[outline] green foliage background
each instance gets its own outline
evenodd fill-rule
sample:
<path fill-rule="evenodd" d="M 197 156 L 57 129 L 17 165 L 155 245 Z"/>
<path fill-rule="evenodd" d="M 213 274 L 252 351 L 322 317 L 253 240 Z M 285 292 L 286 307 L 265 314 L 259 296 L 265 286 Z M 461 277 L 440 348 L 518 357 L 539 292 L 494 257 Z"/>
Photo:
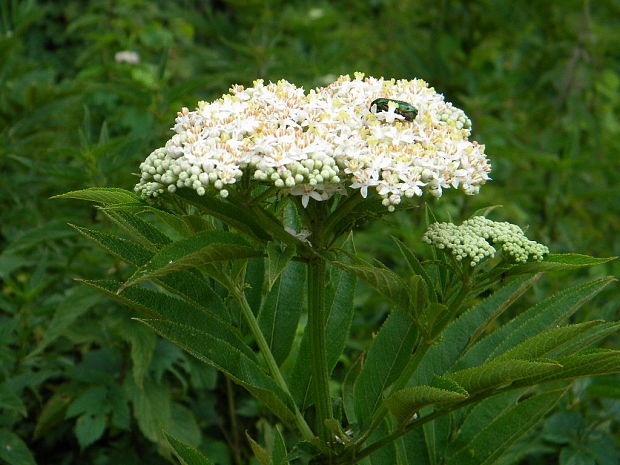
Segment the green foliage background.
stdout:
<path fill-rule="evenodd" d="M 234 391 L 238 430 L 266 430 L 257 420 L 261 408 L 247 395 L 181 351 L 129 320 L 125 309 L 74 282 L 72 278 L 123 279 L 128 271 L 65 225 L 67 221 L 100 229 L 114 228 L 82 203 L 47 200 L 51 195 L 91 186 L 133 187 L 138 163 L 167 139 L 177 109 L 220 96 L 232 83 L 249 84 L 255 79 L 287 79 L 307 89 L 329 83 L 340 74 L 362 71 L 375 76 L 425 79 L 472 118 L 475 139 L 487 145 L 494 177 L 476 198 L 446 195 L 435 206 L 445 218 L 461 219 L 481 206 L 505 205 L 491 216 L 529 227 L 529 235 L 557 252 L 571 251 L 598 256 L 620 255 L 620 4 L 614 0 L 517 1 L 357 0 L 332 2 L 257 0 L 191 1 L 106 0 L 72 1 L 1 0 L 0 4 L 0 384 L 0 464 L 110 464 L 171 463 L 159 428 L 162 424 L 186 442 L 198 446 L 218 464 L 234 463 L 234 444 L 226 398 Z M 576 382 L 560 411 L 523 441 L 503 463 L 615 464 L 619 459 L 620 392 L 617 376 Z M 423 216 L 409 213 L 365 227 L 356 240 L 360 252 L 398 265 L 389 235 L 397 235 L 417 249 Z M 355 333 L 342 366 L 351 365 L 388 309 L 361 287 Z M 614 318 L 619 294 L 613 288 L 590 305 L 582 319 Z M 575 275 L 555 277 L 539 286 L 540 292 L 561 288 Z M 116 63 L 116 52 L 134 50 L 141 56 L 138 64 Z M 591 269 L 590 274 L 618 274 L 619 265 Z M 248 446 L 241 445 L 239 455 L 247 456 Z"/>

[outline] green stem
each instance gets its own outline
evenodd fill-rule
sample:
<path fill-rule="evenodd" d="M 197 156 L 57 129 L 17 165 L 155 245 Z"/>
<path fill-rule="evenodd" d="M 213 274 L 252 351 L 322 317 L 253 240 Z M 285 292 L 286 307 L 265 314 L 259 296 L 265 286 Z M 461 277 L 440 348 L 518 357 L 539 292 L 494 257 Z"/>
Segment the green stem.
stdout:
<path fill-rule="evenodd" d="M 233 451 L 233 458 L 236 465 L 241 465 L 242 463 L 240 453 L 240 442 L 236 411 L 233 386 L 229 377 L 225 375 L 228 406 L 228 411 L 231 424 L 231 448 Z"/>
<path fill-rule="evenodd" d="M 312 382 L 314 398 L 316 409 L 316 429 L 320 438 L 326 442 L 330 441 L 329 432 L 325 424 L 325 420 L 333 418 L 329 389 L 329 376 L 328 372 L 325 339 L 325 324 L 324 311 L 326 276 L 326 265 L 323 260 L 315 258 L 308 261 L 308 322 L 310 349 Z"/>
<path fill-rule="evenodd" d="M 240 305 L 242 312 L 259 347 L 261 353 L 268 367 L 269 371 L 273 377 L 277 385 L 287 394 L 292 398 L 288 386 L 281 373 L 268 344 L 261 330 L 257 320 L 242 290 L 236 290 L 235 295 L 236 299 Z M 304 440 L 315 443 L 315 436 L 296 405 L 293 401 L 294 412 L 296 424 Z"/>

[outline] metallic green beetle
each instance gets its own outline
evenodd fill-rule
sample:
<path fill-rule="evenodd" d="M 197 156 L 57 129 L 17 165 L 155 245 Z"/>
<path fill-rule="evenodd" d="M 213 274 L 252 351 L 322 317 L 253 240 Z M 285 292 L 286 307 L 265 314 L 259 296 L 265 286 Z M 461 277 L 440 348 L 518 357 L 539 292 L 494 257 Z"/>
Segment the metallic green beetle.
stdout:
<path fill-rule="evenodd" d="M 394 112 L 399 115 L 403 116 L 406 121 L 413 121 L 417 115 L 418 111 L 414 106 L 408 103 L 403 101 L 385 98 L 378 98 L 373 101 L 370 105 L 370 110 L 372 111 L 373 106 L 376 106 L 376 111 L 389 111 L 389 102 L 393 102 L 397 104 L 397 107 Z"/>

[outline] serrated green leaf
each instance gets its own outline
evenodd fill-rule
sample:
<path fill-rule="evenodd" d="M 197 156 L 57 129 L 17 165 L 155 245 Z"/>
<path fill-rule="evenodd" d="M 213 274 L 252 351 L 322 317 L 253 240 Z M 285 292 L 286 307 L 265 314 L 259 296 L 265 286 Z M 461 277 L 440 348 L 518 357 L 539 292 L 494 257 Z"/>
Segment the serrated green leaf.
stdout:
<path fill-rule="evenodd" d="M 574 379 L 584 377 L 613 374 L 620 373 L 620 351 L 599 349 L 593 352 L 584 354 L 558 358 L 557 362 L 561 365 L 550 370 L 539 374 L 534 374 L 530 377 L 519 380 L 515 385 L 522 386 L 526 386 L 549 382 Z"/>
<path fill-rule="evenodd" d="M 620 322 L 603 322 L 581 334 L 552 353 L 550 357 L 555 358 L 559 356 L 565 356 L 579 352 L 601 341 L 620 330 Z"/>
<path fill-rule="evenodd" d="M 239 235 L 222 231 L 206 231 L 170 244 L 154 255 L 148 262 L 141 266 L 127 282 L 124 287 L 132 286 L 138 283 L 156 278 L 173 272 L 197 267 L 211 263 L 263 256 L 260 252 L 253 248 Z"/>
<path fill-rule="evenodd" d="M 2 429 L 0 432 L 0 459 L 6 462 L 10 465 L 37 465 L 35 460 L 31 452 L 25 442 L 17 435 L 7 430 Z"/>
<path fill-rule="evenodd" d="M 216 218 L 239 231 L 259 241 L 265 243 L 269 241 L 270 237 L 248 211 L 230 202 L 217 199 L 207 195 L 200 197 L 193 191 L 189 189 L 180 189 L 174 194 L 207 214 Z"/>
<path fill-rule="evenodd" d="M 543 261 L 516 265 L 510 267 L 505 271 L 511 275 L 527 273 L 551 272 L 558 271 L 565 271 L 600 265 L 616 259 L 617 257 L 600 258 L 592 257 L 586 255 L 571 253 L 565 254 L 550 254 L 545 256 Z"/>
<path fill-rule="evenodd" d="M 240 351 L 252 360 L 256 360 L 254 352 L 242 341 L 242 337 L 236 329 L 229 325 L 218 316 L 194 307 L 184 301 L 163 293 L 137 286 L 126 289 L 118 293 L 121 283 L 114 281 L 82 281 L 86 284 L 106 294 L 121 303 L 137 310 L 143 315 L 149 318 L 162 319 L 191 327 L 205 332 L 226 342 Z"/>
<path fill-rule="evenodd" d="M 478 365 L 501 354 L 511 348 L 522 342 L 532 335 L 564 322 L 585 303 L 591 299 L 612 282 L 615 278 L 602 278 L 572 287 L 550 297 L 519 315 L 471 347 L 458 364 L 458 368 Z"/>
<path fill-rule="evenodd" d="M 518 380 L 540 374 L 548 373 L 555 368 L 561 367 L 560 363 L 517 360 L 507 360 L 503 361 L 494 361 L 477 367 L 469 368 L 452 373 L 446 377 L 456 382 L 471 394 L 473 394 L 511 383 Z"/>
<path fill-rule="evenodd" d="M 164 433 L 166 439 L 167 439 L 175 453 L 183 465 L 213 465 L 200 451 L 190 446 L 175 438 L 167 432 Z"/>
<path fill-rule="evenodd" d="M 345 375 L 342 385 L 342 399 L 344 411 L 349 424 L 358 424 L 357 417 L 355 413 L 355 407 L 354 386 L 357 378 L 362 368 L 363 360 L 363 356 L 359 356 L 351 365 Z"/>
<path fill-rule="evenodd" d="M 433 281 L 416 256 L 409 247 L 397 238 L 392 237 L 393 240 L 399 248 L 401 254 L 407 263 L 412 274 L 418 275 L 423 278 L 427 288 L 428 296 L 430 302 L 437 302 L 437 295 Z"/>
<path fill-rule="evenodd" d="M 90 188 L 82 190 L 74 191 L 50 197 L 53 199 L 66 199 L 66 198 L 91 201 L 107 204 L 113 204 L 135 202 L 141 202 L 141 198 L 134 193 L 126 190 L 115 188 Z"/>
<path fill-rule="evenodd" d="M 291 262 L 281 274 L 272 290 L 265 296 L 259 316 L 259 325 L 270 347 L 275 360 L 278 364 L 282 363 L 289 354 L 297 328 L 298 322 L 302 312 L 306 279 L 306 267 L 303 263 Z"/>
<path fill-rule="evenodd" d="M 284 271 L 291 260 L 295 255 L 297 249 L 293 246 L 288 246 L 282 251 L 278 243 L 272 241 L 266 246 L 267 258 L 267 279 L 268 291 L 270 291 L 278 278 Z"/>
<path fill-rule="evenodd" d="M 171 243 L 171 239 L 158 229 L 135 214 L 120 210 L 102 210 L 104 214 L 143 244 L 148 248 L 155 251 Z"/>
<path fill-rule="evenodd" d="M 84 449 L 99 439 L 104 433 L 106 425 L 106 419 L 105 415 L 101 414 L 83 413 L 77 420 L 74 429 L 75 434 L 81 449 Z"/>
<path fill-rule="evenodd" d="M 566 391 L 560 390 L 541 394 L 529 398 L 519 403 L 504 413 L 482 428 L 480 432 L 470 441 L 457 450 L 453 451 L 446 460 L 446 465 L 489 465 L 493 463 L 515 442 L 532 427 L 540 421 L 548 411 L 552 409 Z"/>
<path fill-rule="evenodd" d="M 142 320 L 150 327 L 163 336 L 199 359 L 228 374 L 233 380 L 247 389 L 286 424 L 290 426 L 294 423 L 293 405 L 292 400 L 260 367 L 255 361 L 226 342 L 212 335 L 194 328 L 162 320 Z"/>
<path fill-rule="evenodd" d="M 347 263 L 335 260 L 330 262 L 332 265 L 349 272 L 366 282 L 391 302 L 398 308 L 408 312 L 410 305 L 410 297 L 406 283 L 395 273 L 386 268 L 373 266 L 367 263 Z"/>
<path fill-rule="evenodd" d="M 139 267 L 148 262 L 154 254 L 139 244 L 113 235 L 73 225 L 69 224 L 83 235 L 89 239 L 95 242 L 108 252 L 125 262 L 135 266 Z"/>
<path fill-rule="evenodd" d="M 384 401 L 387 408 L 395 417 L 401 426 L 405 424 L 423 407 L 438 404 L 442 404 L 459 402 L 467 399 L 468 395 L 463 393 L 463 389 L 457 390 L 451 390 L 443 388 L 428 386 L 417 386 L 400 390 L 392 394 Z"/>
<path fill-rule="evenodd" d="M 526 340 L 494 359 L 494 361 L 517 360 L 530 360 L 542 358 L 547 356 L 551 353 L 590 329 L 601 324 L 601 321 L 592 321 L 583 323 L 561 327 L 551 328 Z"/>
<path fill-rule="evenodd" d="M 447 326 L 438 342 L 431 346 L 407 386 L 430 384 L 434 376 L 445 374 L 460 356 L 480 328 L 486 327 L 490 322 L 494 320 L 525 292 L 533 285 L 537 278 L 518 278 L 511 281 L 491 295 L 461 315 L 457 319 Z"/>
<path fill-rule="evenodd" d="M 377 334 L 369 351 L 362 369 L 355 383 L 354 391 L 356 416 L 359 424 L 362 429 L 368 426 L 374 413 L 381 403 L 383 391 L 397 379 L 408 362 L 416 342 L 418 332 L 410 317 L 402 309 L 392 312 Z"/>

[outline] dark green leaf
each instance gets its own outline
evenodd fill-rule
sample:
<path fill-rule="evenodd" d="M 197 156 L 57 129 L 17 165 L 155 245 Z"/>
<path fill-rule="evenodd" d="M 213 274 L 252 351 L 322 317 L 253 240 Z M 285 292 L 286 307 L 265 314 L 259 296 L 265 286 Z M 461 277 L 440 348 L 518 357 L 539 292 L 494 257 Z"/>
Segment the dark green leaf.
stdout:
<path fill-rule="evenodd" d="M 137 243 L 105 233 L 73 225 L 70 225 L 87 238 L 95 242 L 103 248 L 121 260 L 138 267 L 144 265 L 152 257 L 153 253 Z"/>
<path fill-rule="evenodd" d="M 167 433 L 164 433 L 165 437 L 168 441 L 179 459 L 183 465 L 213 465 L 200 451 L 180 441 Z"/>
<path fill-rule="evenodd" d="M 259 316 L 259 325 L 272 351 L 274 358 L 278 364 L 282 363 L 290 351 L 297 328 L 298 322 L 302 312 L 306 277 L 306 267 L 303 263 L 291 262 L 281 274 L 271 292 L 265 297 Z"/>
<path fill-rule="evenodd" d="M 279 244 L 273 241 L 268 244 L 266 249 L 267 255 L 267 279 L 268 291 L 270 291 L 278 278 L 283 272 L 291 260 L 295 255 L 296 250 L 294 246 L 288 246 L 282 251 Z"/>
<path fill-rule="evenodd" d="M 228 374 L 233 380 L 247 389 L 284 422 L 289 426 L 293 424 L 292 400 L 252 359 L 226 342 L 212 335 L 194 328 L 162 320 L 144 320 L 144 322 L 160 334 L 199 359 Z"/>
<path fill-rule="evenodd" d="M 0 432 L 0 459 L 7 462 L 10 465 L 36 465 L 36 462 L 26 443 L 17 435 L 7 430 L 2 429 Z"/>
<path fill-rule="evenodd" d="M 106 419 L 104 415 L 100 414 L 95 414 L 85 413 L 77 419 L 74 431 L 80 445 L 80 448 L 84 449 L 97 440 L 102 436 L 106 425 Z"/>
<path fill-rule="evenodd" d="M 144 281 L 153 279 L 170 273 L 216 262 L 262 256 L 259 252 L 249 245 L 241 236 L 223 231 L 206 231 L 170 244 L 157 253 L 146 263 L 138 269 L 128 281 L 125 286 L 131 286 Z"/>
<path fill-rule="evenodd" d="M 508 283 L 493 294 L 461 315 L 443 331 L 441 339 L 430 348 L 421 362 L 408 385 L 419 385 L 430 384 L 434 376 L 445 374 L 457 359 L 463 354 L 464 350 L 476 335 L 479 329 L 487 326 L 489 322 L 494 320 L 527 290 L 532 286 L 537 278 L 517 278 Z"/>
<path fill-rule="evenodd" d="M 600 258 L 592 257 L 585 255 L 570 253 L 565 254 L 550 254 L 545 256 L 543 261 L 539 262 L 534 262 L 511 266 L 506 270 L 510 275 L 517 274 L 562 271 L 571 270 L 603 264 L 616 259 L 618 257 Z"/>
<path fill-rule="evenodd" d="M 540 421 L 548 411 L 552 409 L 566 391 L 558 390 L 531 397 L 519 403 L 486 425 L 480 425 L 482 430 L 470 441 L 449 455 L 446 462 L 447 465 L 489 465 L 493 463 L 516 441 L 532 427 Z"/>
<path fill-rule="evenodd" d="M 613 278 L 602 278 L 569 288 L 546 299 L 542 302 L 522 313 L 506 324 L 477 343 L 467 352 L 458 365 L 459 368 L 478 365 L 504 352 L 522 342 L 532 335 L 564 322 L 585 303 L 591 299 L 613 281 Z"/>
<path fill-rule="evenodd" d="M 418 332 L 410 317 L 403 310 L 397 310 L 390 314 L 375 338 L 369 351 L 362 369 L 356 381 L 354 391 L 356 416 L 359 424 L 362 429 L 369 425 L 373 414 L 382 402 L 383 391 L 397 379 L 409 360 L 416 341 Z"/>
<path fill-rule="evenodd" d="M 118 293 L 121 283 L 113 281 L 105 281 L 84 281 L 84 283 L 104 293 L 123 304 L 135 309 L 148 318 L 162 319 L 181 324 L 203 331 L 226 342 L 245 354 L 250 359 L 255 360 L 255 354 L 242 340 L 241 336 L 236 329 L 224 322 L 220 316 L 195 307 L 184 301 L 163 293 L 137 286 L 126 289 Z"/>

